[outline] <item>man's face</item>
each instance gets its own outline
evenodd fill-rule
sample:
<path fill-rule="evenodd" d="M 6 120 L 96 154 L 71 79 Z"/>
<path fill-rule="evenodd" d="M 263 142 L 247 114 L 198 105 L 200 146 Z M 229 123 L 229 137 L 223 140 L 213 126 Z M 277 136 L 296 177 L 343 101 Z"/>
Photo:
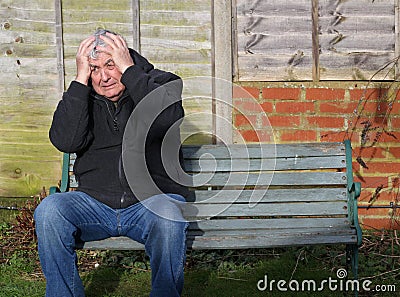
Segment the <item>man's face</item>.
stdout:
<path fill-rule="evenodd" d="M 91 75 L 92 84 L 94 89 L 96 93 L 105 97 L 114 102 L 118 101 L 125 89 L 125 86 L 121 82 L 122 73 L 119 71 L 110 55 L 99 51 L 97 59 L 90 59 Z"/>

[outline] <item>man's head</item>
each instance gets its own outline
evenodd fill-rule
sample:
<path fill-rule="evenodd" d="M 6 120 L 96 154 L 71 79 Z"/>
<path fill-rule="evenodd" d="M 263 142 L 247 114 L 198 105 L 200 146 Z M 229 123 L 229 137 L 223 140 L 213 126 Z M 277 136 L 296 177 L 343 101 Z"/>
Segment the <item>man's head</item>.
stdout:
<path fill-rule="evenodd" d="M 119 100 L 125 89 L 125 86 L 121 82 L 122 73 L 119 71 L 110 55 L 101 50 L 108 45 L 99 36 L 103 36 L 107 38 L 106 33 L 117 35 L 116 33 L 101 29 L 94 32 L 95 39 L 91 53 L 90 51 L 89 61 L 91 69 L 91 80 L 93 88 L 97 94 L 101 95 L 115 102 Z"/>

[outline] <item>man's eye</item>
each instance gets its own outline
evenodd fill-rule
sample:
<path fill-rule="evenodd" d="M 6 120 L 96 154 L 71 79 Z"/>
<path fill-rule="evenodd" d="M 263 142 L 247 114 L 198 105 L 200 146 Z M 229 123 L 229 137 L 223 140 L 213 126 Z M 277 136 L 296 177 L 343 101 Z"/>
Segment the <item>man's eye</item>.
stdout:
<path fill-rule="evenodd" d="M 115 65 L 113 64 L 109 64 L 108 63 L 107 68 L 110 70 L 114 69 Z"/>
<path fill-rule="evenodd" d="M 91 71 L 93 72 L 97 72 L 98 71 L 98 67 L 94 66 L 91 66 Z"/>

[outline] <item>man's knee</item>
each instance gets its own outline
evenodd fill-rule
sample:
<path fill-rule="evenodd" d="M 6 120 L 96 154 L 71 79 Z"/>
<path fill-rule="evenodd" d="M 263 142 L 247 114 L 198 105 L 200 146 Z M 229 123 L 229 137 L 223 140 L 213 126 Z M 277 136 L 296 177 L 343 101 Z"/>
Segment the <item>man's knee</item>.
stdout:
<path fill-rule="evenodd" d="M 186 222 L 183 216 L 181 207 L 184 203 L 173 199 L 166 195 L 157 195 L 159 196 L 154 196 L 143 202 L 144 206 L 149 210 L 157 217 L 161 220 L 160 224 L 165 221 Z"/>
<path fill-rule="evenodd" d="M 34 214 L 34 218 L 36 222 L 36 226 L 44 223 L 55 224 L 59 223 L 61 218 L 65 217 L 66 214 L 71 207 L 68 202 L 64 194 L 57 193 L 47 197 L 41 201 L 35 210 Z"/>

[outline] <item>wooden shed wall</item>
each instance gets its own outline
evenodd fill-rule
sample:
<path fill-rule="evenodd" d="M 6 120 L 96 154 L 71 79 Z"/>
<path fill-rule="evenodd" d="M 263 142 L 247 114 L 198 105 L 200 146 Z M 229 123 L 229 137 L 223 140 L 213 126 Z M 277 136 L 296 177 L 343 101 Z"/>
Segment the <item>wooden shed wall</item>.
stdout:
<path fill-rule="evenodd" d="M 393 59 L 398 51 L 397 36 L 398 28 L 398 0 L 356 0 L 340 1 L 322 0 L 276 1 L 236 0 L 237 30 L 237 50 L 236 81 L 274 81 L 335 80 L 369 80 L 373 75 L 375 80 L 393 79 L 394 71 L 388 76 L 384 73 L 374 76 L 377 70 Z"/>
<path fill-rule="evenodd" d="M 55 33 L 54 2 L 50 0 L 35 1 L 15 0 L 5 0 L 0 3 L 0 48 L 1 52 L 0 61 L 0 107 L 0 196 L 23 196 L 37 193 L 41 186 L 56 182 L 55 175 L 59 173 L 59 154 L 50 144 L 48 140 L 48 128 L 56 102 L 54 96 L 57 92 L 58 77 L 55 44 Z"/>
<path fill-rule="evenodd" d="M 211 0 L 191 1 L 164 0 L 160 1 L 121 0 L 117 3 L 112 0 L 95 1 L 55 0 L 2 0 L 0 4 L 0 107 L 0 196 L 7 197 L 25 196 L 37 194 L 43 186 L 48 187 L 57 183 L 60 177 L 61 154 L 48 141 L 48 131 L 54 110 L 61 96 L 61 90 L 67 87 L 75 75 L 75 54 L 81 40 L 88 36 L 98 28 L 106 28 L 120 33 L 125 36 L 130 47 L 136 46 L 135 8 L 140 7 L 140 37 L 141 51 L 156 67 L 174 72 L 184 77 L 195 76 L 211 76 Z M 186 113 L 191 115 L 183 128 L 183 138 L 194 133 L 201 134 L 187 141 L 208 141 L 199 131 L 211 131 L 211 82 L 207 79 L 203 85 L 192 84 L 190 79 L 185 88 L 184 98 L 193 98 L 184 101 Z M 60 77 L 59 73 L 64 73 L 66 77 Z M 63 59 L 58 56 L 62 53 Z"/>

